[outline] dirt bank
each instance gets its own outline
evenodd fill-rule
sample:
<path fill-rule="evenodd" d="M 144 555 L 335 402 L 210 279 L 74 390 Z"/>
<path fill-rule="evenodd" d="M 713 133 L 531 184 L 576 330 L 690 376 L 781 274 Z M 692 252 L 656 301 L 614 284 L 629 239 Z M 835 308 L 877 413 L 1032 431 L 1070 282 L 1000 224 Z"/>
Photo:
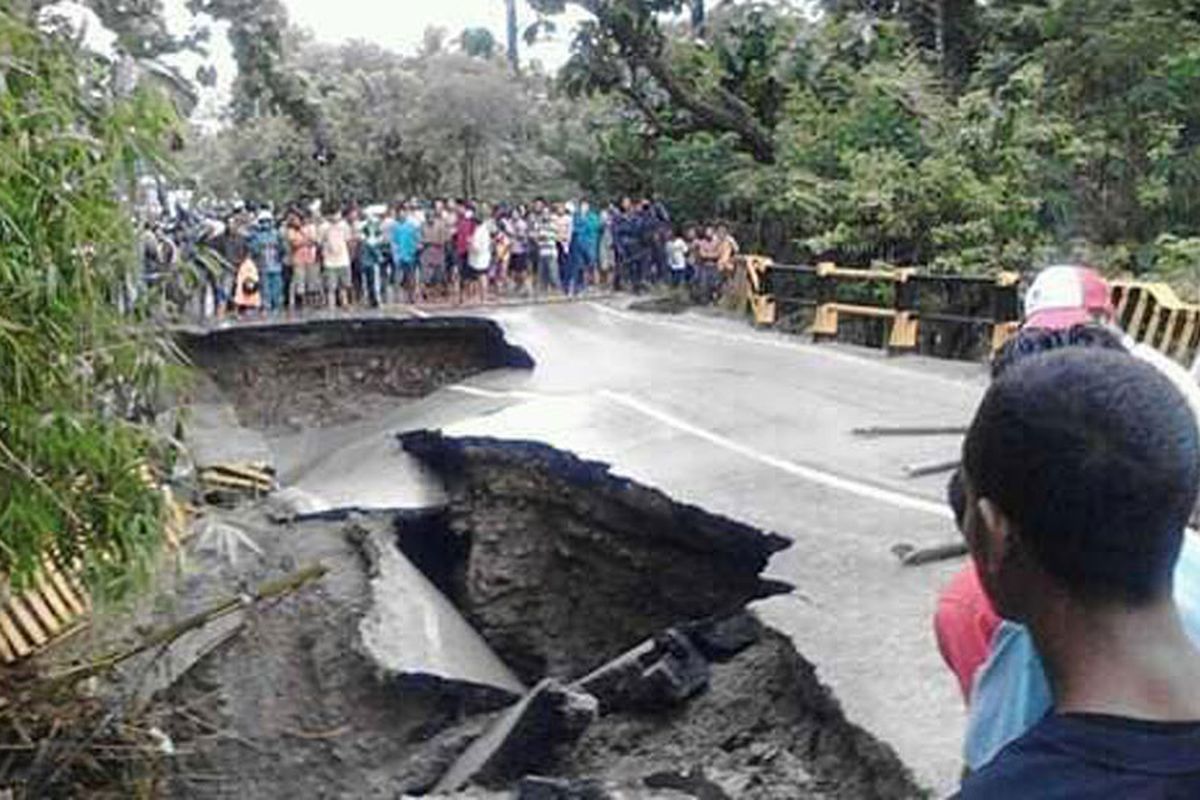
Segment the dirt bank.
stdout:
<path fill-rule="evenodd" d="M 176 337 L 189 358 L 212 377 L 236 408 L 242 425 L 263 430 L 284 428 L 299 429 L 335 425 L 371 417 L 396 404 L 397 398 L 416 398 L 481 371 L 498 368 L 532 368 L 534 362 L 524 350 L 507 343 L 499 326 L 488 320 L 464 318 L 405 319 L 375 318 L 314 320 L 302 323 L 240 326 L 204 332 L 180 332 Z"/>
<path fill-rule="evenodd" d="M 541 444 L 470 438 L 448 438 L 434 432 L 414 432 L 401 436 L 403 447 L 444 479 L 449 500 L 441 531 L 434 525 L 401 526 L 401 547 L 430 573 L 527 684 L 544 677 L 576 678 L 676 622 L 733 613 L 752 600 L 788 591 L 790 586 L 760 577 L 771 555 L 791 544 L 788 540 L 672 500 L 663 493 L 609 473 L 608 467 Z"/>

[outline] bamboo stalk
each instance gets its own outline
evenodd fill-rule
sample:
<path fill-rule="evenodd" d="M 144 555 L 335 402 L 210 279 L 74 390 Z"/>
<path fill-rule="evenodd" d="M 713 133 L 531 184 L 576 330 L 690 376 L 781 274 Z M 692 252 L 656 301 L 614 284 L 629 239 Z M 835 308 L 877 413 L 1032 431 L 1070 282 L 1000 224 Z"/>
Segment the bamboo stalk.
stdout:
<path fill-rule="evenodd" d="M 51 676 L 47 680 L 52 684 L 73 683 L 107 671 L 125 661 L 151 649 L 170 644 L 187 633 L 257 602 L 282 597 L 295 592 L 307 584 L 324 576 L 329 569 L 318 562 L 283 578 L 261 584 L 252 596 L 242 595 L 229 597 L 179 622 L 150 634 L 134 647 L 108 654 L 96 660 Z"/>

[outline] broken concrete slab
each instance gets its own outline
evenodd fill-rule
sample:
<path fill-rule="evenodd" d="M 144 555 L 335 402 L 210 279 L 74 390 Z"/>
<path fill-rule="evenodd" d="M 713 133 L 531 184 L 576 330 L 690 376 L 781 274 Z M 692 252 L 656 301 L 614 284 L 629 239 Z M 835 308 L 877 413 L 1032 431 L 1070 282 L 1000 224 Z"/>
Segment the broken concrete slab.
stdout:
<path fill-rule="evenodd" d="M 642 644 L 577 681 L 574 686 L 596 697 L 600 704 L 601 714 L 622 711 L 656 711 L 675 705 L 703 690 L 709 679 L 709 666 L 703 656 L 682 633 L 672 629 Z"/>
<path fill-rule="evenodd" d="M 525 693 L 525 687 L 434 585 L 399 552 L 389 536 L 380 531 L 368 532 L 360 545 L 368 561 L 372 606 L 359 625 L 362 647 L 384 676 L 405 688 L 430 688 L 460 696 L 472 709 L 499 708 L 514 702 Z"/>
<path fill-rule="evenodd" d="M 541 682 L 518 703 L 503 713 L 488 731 L 473 743 L 450 769 L 434 789 L 435 793 L 456 792 L 471 782 L 487 787 L 503 786 L 527 774 L 547 769 L 581 736 L 598 714 L 599 702 L 591 695 L 563 685 L 554 679 L 546 679 Z"/>
<path fill-rule="evenodd" d="M 659 491 L 611 473 L 609 467 L 538 443 L 476 438 L 455 438 L 419 430 L 399 437 L 404 448 L 441 477 L 447 489 L 446 529 L 401 538 L 401 546 L 410 553 L 422 536 L 433 541 L 421 548 L 425 562 L 439 545 L 446 548 L 441 574 L 452 574 L 444 583 L 458 606 L 520 677 L 530 682 L 546 675 L 569 679 L 585 674 L 679 621 L 735 614 L 752 600 L 792 590 L 789 585 L 760 576 L 772 554 L 791 546 L 789 540 L 673 500 Z"/>

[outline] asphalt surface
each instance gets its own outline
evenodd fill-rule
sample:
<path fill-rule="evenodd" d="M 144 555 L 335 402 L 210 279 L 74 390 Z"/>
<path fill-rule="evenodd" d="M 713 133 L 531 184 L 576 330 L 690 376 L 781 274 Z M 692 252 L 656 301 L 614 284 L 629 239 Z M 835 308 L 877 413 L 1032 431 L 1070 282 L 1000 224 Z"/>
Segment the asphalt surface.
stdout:
<path fill-rule="evenodd" d="M 863 440 L 850 435 L 853 427 L 875 425 L 966 425 L 987 383 L 984 367 L 912 357 L 888 358 L 868 350 L 813 344 L 771 332 L 756 332 L 742 322 L 698 313 L 670 317 L 627 312 L 619 300 L 504 308 L 480 312 L 502 323 L 511 342 L 524 346 L 538 362 L 535 370 L 488 372 L 366 423 L 273 442 L 285 484 L 295 485 L 332 505 L 415 506 L 438 500 L 439 488 L 395 444 L 396 431 L 438 426 L 450 433 L 539 440 L 613 465 L 616 471 L 714 511 L 784 535 L 795 543 L 772 562 L 771 573 L 796 585 L 797 593 L 760 603 L 762 617 L 789 634 L 841 701 L 849 718 L 892 745 L 925 785 L 943 795 L 954 788 L 961 768 L 962 702 L 936 651 L 930 620 L 937 591 L 961 561 L 916 568 L 902 568 L 890 548 L 899 543 L 925 546 L 950 542 L 957 536 L 944 499 L 945 476 L 909 480 L 902 470 L 907 463 L 953 459 L 961 446 L 958 436 Z"/>

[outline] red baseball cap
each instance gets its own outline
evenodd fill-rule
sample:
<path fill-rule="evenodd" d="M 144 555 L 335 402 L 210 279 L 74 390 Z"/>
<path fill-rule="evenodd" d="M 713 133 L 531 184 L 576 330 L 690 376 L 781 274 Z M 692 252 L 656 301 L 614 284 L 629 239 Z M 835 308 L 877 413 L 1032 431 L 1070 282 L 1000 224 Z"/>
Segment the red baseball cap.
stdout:
<path fill-rule="evenodd" d="M 1040 272 L 1025 295 L 1025 318 L 1023 328 L 1067 329 L 1076 325 L 1111 321 L 1114 315 L 1109 285 L 1101 275 L 1091 268 L 1076 266 L 1054 266 Z"/>

